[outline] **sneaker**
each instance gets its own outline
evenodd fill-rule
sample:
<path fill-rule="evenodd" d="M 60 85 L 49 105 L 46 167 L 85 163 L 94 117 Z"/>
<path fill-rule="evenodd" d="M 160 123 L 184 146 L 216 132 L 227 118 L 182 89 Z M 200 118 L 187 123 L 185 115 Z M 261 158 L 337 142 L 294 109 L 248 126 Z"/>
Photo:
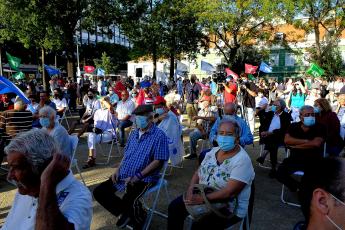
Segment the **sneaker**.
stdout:
<path fill-rule="evenodd" d="M 192 159 L 196 159 L 197 157 L 197 155 L 195 154 L 189 154 L 185 156 L 184 155 L 184 159 L 191 160 Z"/>
<path fill-rule="evenodd" d="M 124 214 L 122 214 L 120 218 L 118 220 L 116 224 L 117 227 L 121 228 L 125 228 L 130 221 L 130 217 L 128 215 Z"/>
<path fill-rule="evenodd" d="M 86 163 L 82 168 L 85 169 L 92 167 L 94 167 L 96 164 L 95 160 L 97 160 L 95 158 L 91 157 L 90 157 Z"/>
<path fill-rule="evenodd" d="M 265 158 L 264 157 L 260 157 L 256 159 L 257 162 L 261 164 L 263 164 L 265 160 Z"/>

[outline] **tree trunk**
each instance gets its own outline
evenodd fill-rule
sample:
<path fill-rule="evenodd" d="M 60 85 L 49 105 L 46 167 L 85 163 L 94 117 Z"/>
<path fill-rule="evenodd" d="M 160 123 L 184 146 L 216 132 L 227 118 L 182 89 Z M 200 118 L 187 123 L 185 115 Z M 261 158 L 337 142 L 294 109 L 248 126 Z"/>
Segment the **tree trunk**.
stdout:
<path fill-rule="evenodd" d="M 322 62 L 321 48 L 320 39 L 320 32 L 318 23 L 314 21 L 313 24 L 314 24 L 313 28 L 314 26 L 315 39 L 316 55 L 318 63 L 318 64 L 322 66 L 323 63 Z"/>
<path fill-rule="evenodd" d="M 158 80 L 156 79 L 157 75 L 156 77 L 157 65 L 157 54 L 156 49 L 154 44 L 152 56 L 153 62 L 153 74 L 152 78 Z"/>
<path fill-rule="evenodd" d="M 74 70 L 73 65 L 74 67 L 73 63 L 74 61 L 72 56 L 68 55 L 67 60 L 67 74 L 68 78 L 70 78 L 74 79 Z"/>
<path fill-rule="evenodd" d="M 44 90 L 47 90 L 48 86 L 47 88 L 48 82 L 46 78 L 45 70 L 44 66 L 45 62 L 45 52 L 44 48 L 41 48 L 41 53 L 42 69 L 42 82 Z"/>
<path fill-rule="evenodd" d="M 3 72 L 2 63 L 2 50 L 0 46 L 0 75 L 3 76 Z"/>
<path fill-rule="evenodd" d="M 173 51 L 170 55 L 170 68 L 169 81 L 172 81 L 174 78 L 175 60 L 175 59 Z"/>

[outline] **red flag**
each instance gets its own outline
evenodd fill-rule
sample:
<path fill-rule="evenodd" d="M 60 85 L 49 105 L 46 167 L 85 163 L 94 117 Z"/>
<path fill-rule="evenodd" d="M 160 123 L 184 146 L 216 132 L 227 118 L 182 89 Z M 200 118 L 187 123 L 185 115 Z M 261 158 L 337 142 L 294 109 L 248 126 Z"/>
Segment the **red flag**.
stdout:
<path fill-rule="evenodd" d="M 91 66 L 84 66 L 84 71 L 87 73 L 93 73 L 95 69 L 95 67 Z"/>
<path fill-rule="evenodd" d="M 250 74 L 255 74 L 257 69 L 258 69 L 258 66 L 254 66 L 249 64 L 245 64 L 245 73 Z"/>
<path fill-rule="evenodd" d="M 232 76 L 235 81 L 240 77 L 234 72 L 228 68 L 225 68 L 226 74 L 226 76 Z"/>

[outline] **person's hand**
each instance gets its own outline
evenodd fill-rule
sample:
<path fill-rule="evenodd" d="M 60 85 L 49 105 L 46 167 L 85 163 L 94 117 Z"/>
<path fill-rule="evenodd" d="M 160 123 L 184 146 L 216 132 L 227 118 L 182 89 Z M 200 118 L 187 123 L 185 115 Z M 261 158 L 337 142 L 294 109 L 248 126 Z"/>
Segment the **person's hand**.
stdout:
<path fill-rule="evenodd" d="M 118 179 L 118 172 L 117 168 L 113 174 L 112 174 L 111 178 L 113 183 L 117 183 Z"/>
<path fill-rule="evenodd" d="M 266 137 L 270 135 L 271 133 L 267 131 L 263 131 L 265 132 L 261 132 L 261 137 Z"/>
<path fill-rule="evenodd" d="M 196 205 L 203 204 L 204 202 L 204 200 L 202 196 L 198 194 L 193 194 L 191 198 L 187 200 L 186 198 L 185 203 L 187 205 Z"/>
<path fill-rule="evenodd" d="M 194 121 L 200 118 L 197 117 L 199 116 L 195 116 L 191 119 Z"/>
<path fill-rule="evenodd" d="M 54 154 L 54 155 L 52 160 L 47 167 L 46 167 L 41 175 L 41 185 L 43 184 L 53 186 L 55 187 L 67 174 L 69 169 L 70 164 L 70 160 L 68 156 L 58 153 Z"/>

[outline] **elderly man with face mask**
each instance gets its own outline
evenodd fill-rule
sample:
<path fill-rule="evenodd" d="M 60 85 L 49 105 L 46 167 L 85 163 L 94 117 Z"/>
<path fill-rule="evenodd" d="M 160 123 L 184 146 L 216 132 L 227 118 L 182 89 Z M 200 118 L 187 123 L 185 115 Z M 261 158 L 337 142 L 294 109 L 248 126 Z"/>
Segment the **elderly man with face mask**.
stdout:
<path fill-rule="evenodd" d="M 217 116 L 217 111 L 211 109 L 210 104 L 208 101 L 204 101 L 199 105 L 200 109 L 197 116 L 194 116 L 193 119 L 197 123 L 196 128 L 189 134 L 190 144 L 190 154 L 187 155 L 183 158 L 188 159 L 193 159 L 197 158 L 196 150 L 197 142 L 200 139 L 205 139 L 207 136 L 212 124 L 216 120 Z"/>
<path fill-rule="evenodd" d="M 126 146 L 124 150 L 124 156 L 120 165 L 110 179 L 102 183 L 96 187 L 93 193 L 95 198 L 104 208 L 117 217 L 121 215 L 117 223 L 118 228 L 125 227 L 131 220 L 134 226 L 134 229 L 142 227 L 145 221 L 145 215 L 139 199 L 145 192 L 149 188 L 157 182 L 159 177 L 159 171 L 169 158 L 168 139 L 164 132 L 153 123 L 153 109 L 152 105 L 139 105 L 132 113 L 136 115 L 135 122 L 137 129 L 131 132 Z M 122 198 L 115 194 L 116 191 L 125 192 Z"/>
<path fill-rule="evenodd" d="M 73 153 L 72 146 L 71 147 L 69 136 L 67 131 L 56 119 L 56 111 L 49 106 L 45 106 L 39 110 L 39 121 L 42 127 L 42 130 L 46 131 L 50 136 L 52 136 L 59 146 L 63 154 L 71 158 Z"/>
<path fill-rule="evenodd" d="M 339 158 L 324 158 L 313 164 L 306 171 L 302 179 L 300 195 L 301 206 L 306 222 L 299 229 L 341 230 L 345 229 L 345 159 Z"/>
<path fill-rule="evenodd" d="M 292 174 L 297 171 L 305 171 L 307 166 L 313 163 L 313 161 L 323 157 L 323 146 L 325 139 L 325 134 L 326 132 L 323 126 L 315 122 L 315 115 L 314 108 L 310 106 L 306 105 L 301 107 L 300 112 L 300 122 L 296 123 L 292 123 L 288 129 L 284 139 L 285 145 L 290 148 L 290 156 L 287 158 L 279 165 L 276 177 L 279 181 L 285 185 L 293 192 L 297 191 L 301 184 L 296 180 L 292 178 Z"/>
<path fill-rule="evenodd" d="M 4 224 L 1 230 L 34 230 L 59 229 L 70 230 L 75 229 L 86 230 L 90 229 L 92 214 L 92 200 L 91 195 L 88 189 L 78 181 L 74 177 L 71 171 L 69 171 L 70 162 L 68 157 L 61 154 L 56 141 L 45 132 L 39 129 L 35 129 L 16 136 L 5 149 L 8 156 L 9 169 L 8 180 L 12 183 L 16 185 L 18 189 L 10 211 Z"/>

